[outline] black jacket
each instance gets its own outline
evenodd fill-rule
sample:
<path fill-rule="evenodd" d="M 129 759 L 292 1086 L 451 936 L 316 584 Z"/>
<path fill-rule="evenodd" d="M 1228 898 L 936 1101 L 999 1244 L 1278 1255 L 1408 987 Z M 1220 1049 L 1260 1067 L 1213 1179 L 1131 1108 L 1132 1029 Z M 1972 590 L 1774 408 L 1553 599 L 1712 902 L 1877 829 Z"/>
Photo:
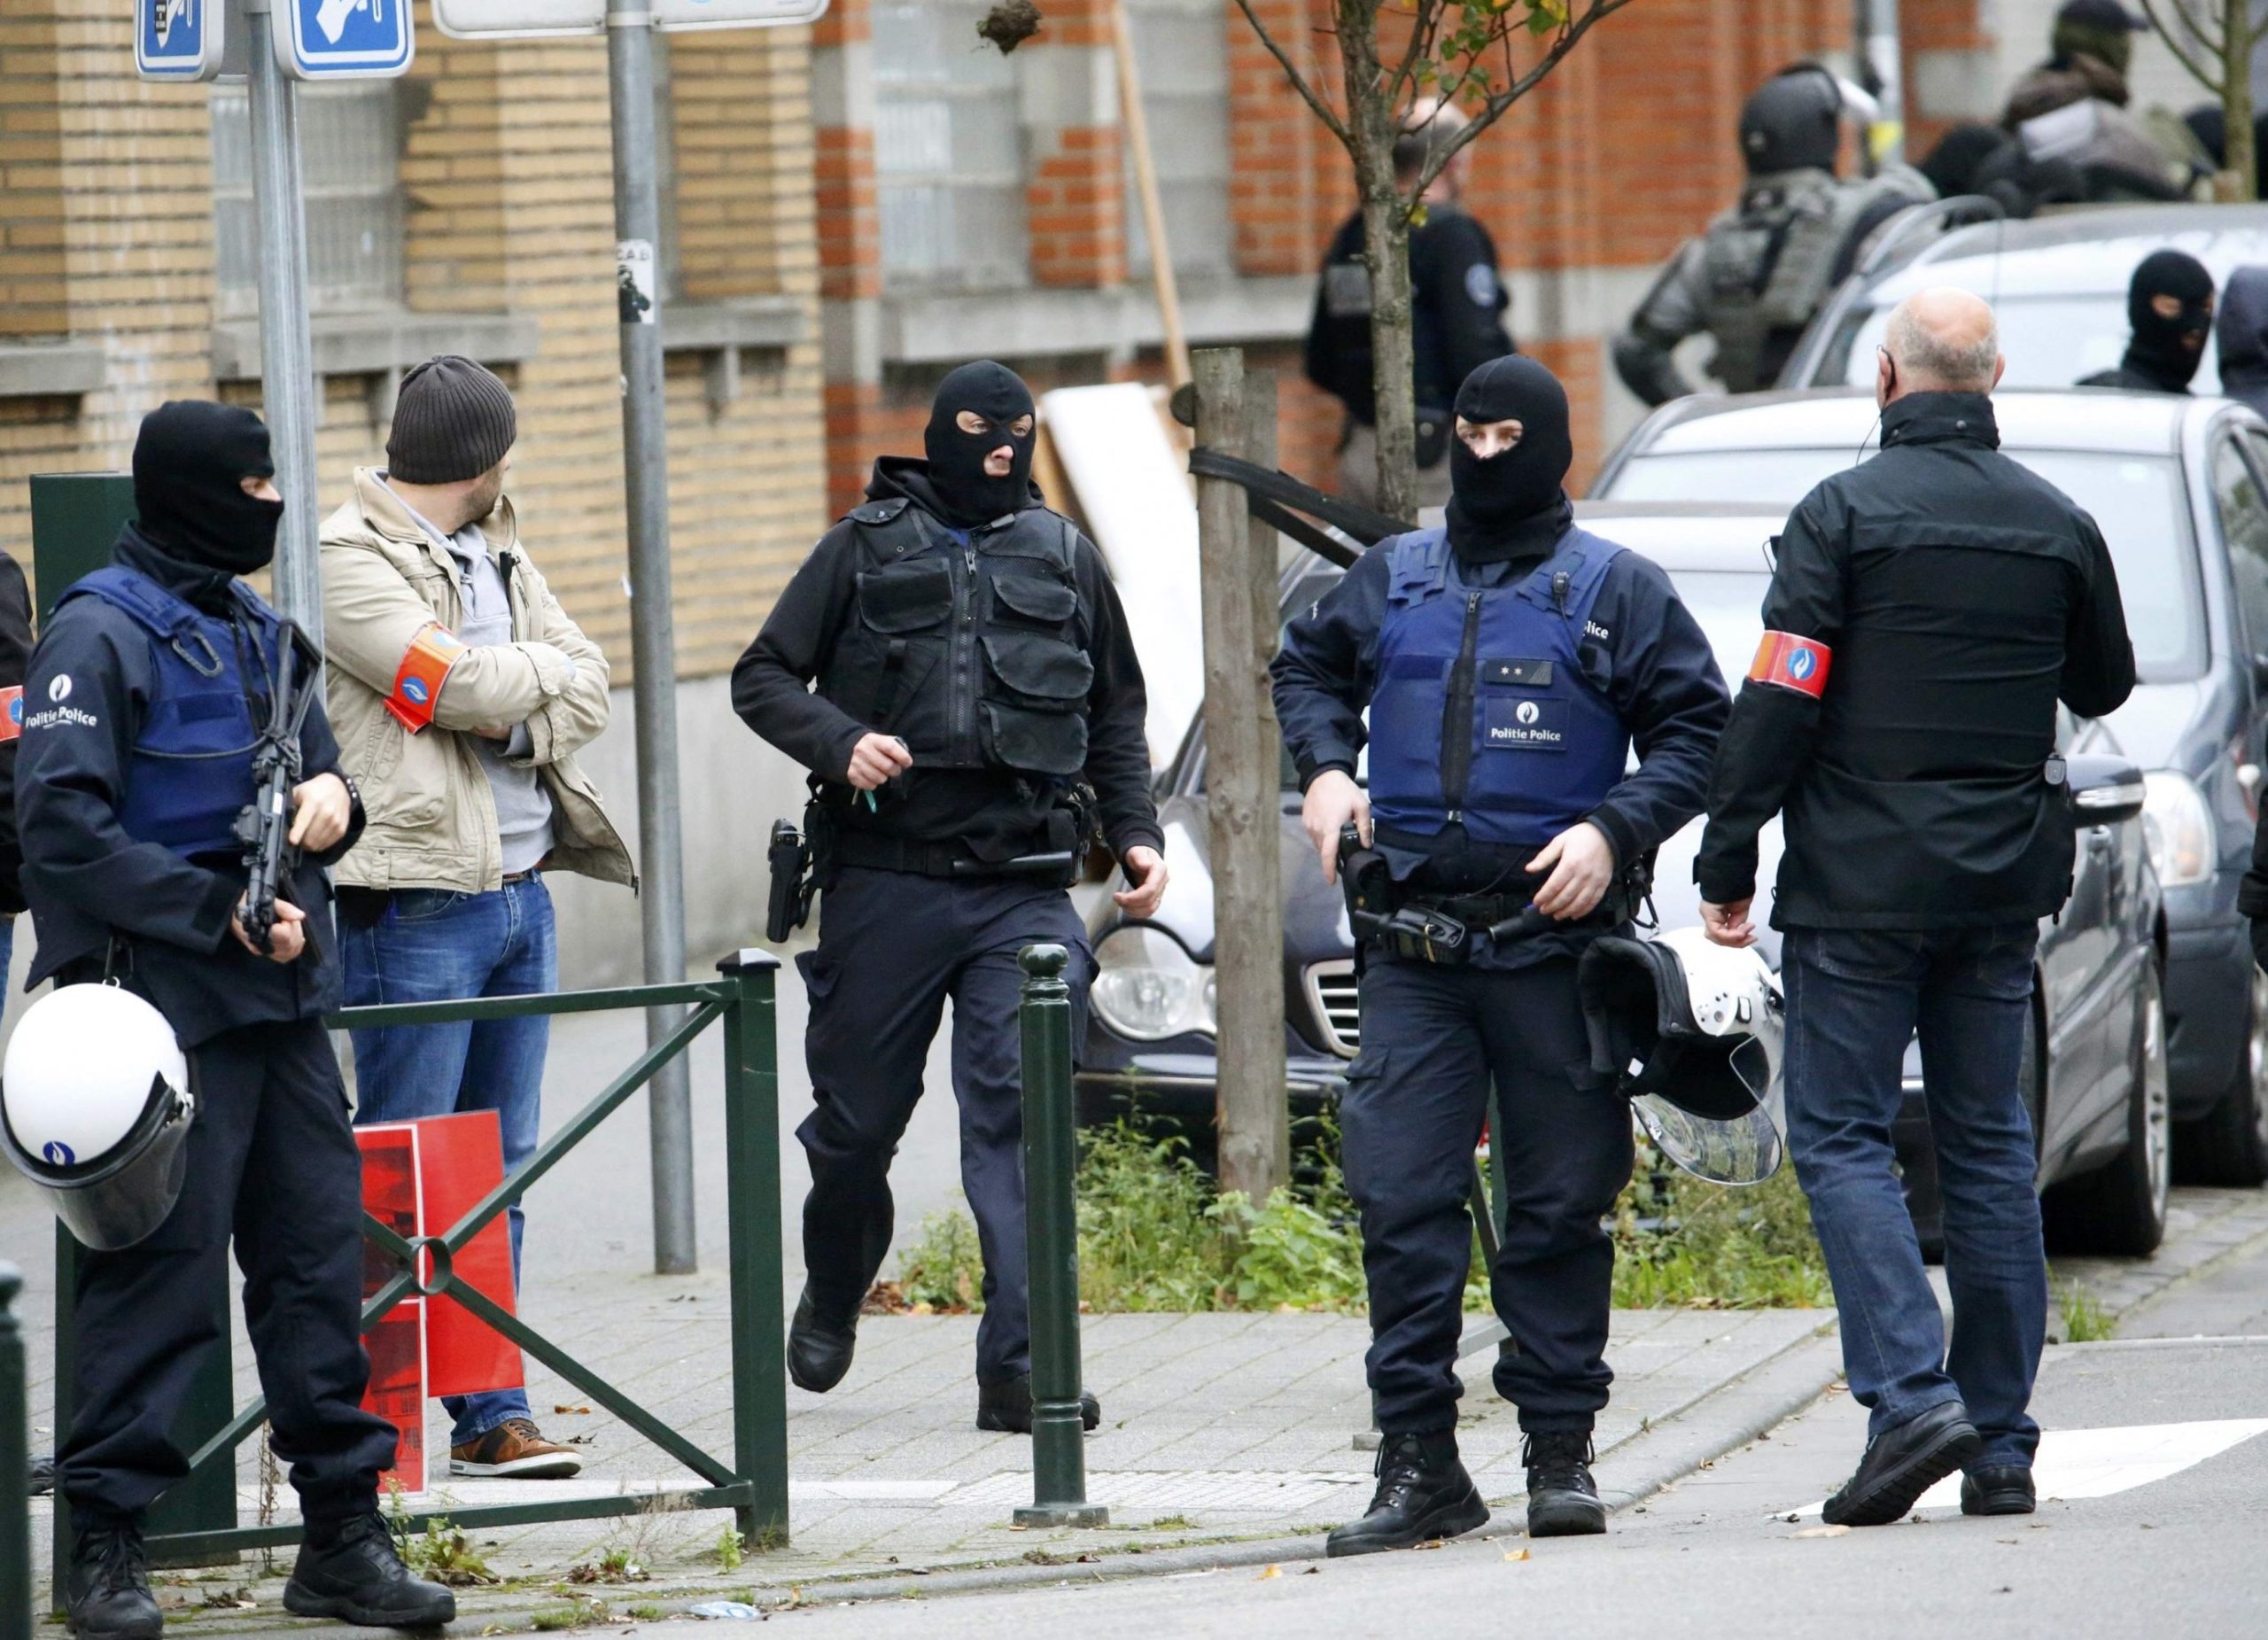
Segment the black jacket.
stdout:
<path fill-rule="evenodd" d="M 871 729 L 810 688 L 827 665 L 845 622 L 856 618 L 857 525 L 843 520 L 825 533 L 782 593 L 759 633 L 734 665 L 732 686 L 734 709 L 757 734 L 826 781 L 842 789 L 855 744 Z M 1132 846 L 1164 847 L 1151 790 L 1145 686 L 1126 622 L 1099 549 L 1083 535 L 1076 537 L 1075 574 L 1084 604 L 1094 617 L 1086 646 L 1095 672 L 1086 706 L 1089 732 L 1085 779 L 1097 793 L 1104 836 L 1121 859 Z M 1002 859 L 1040 848 L 1054 799 L 1033 783 L 1006 770 L 924 768 L 918 763 L 870 808 L 859 802 L 837 811 L 843 825 L 924 843 L 966 843 L 982 858 Z M 905 497 L 951 532 L 928 486 L 926 462 L 913 458 L 882 458 L 866 491 L 870 501 Z M 1036 488 L 1028 505 L 1042 506 Z"/>
<path fill-rule="evenodd" d="M 2233 270 L 2222 291 L 2215 325 L 2222 393 L 2268 416 L 2268 268 L 2249 267 Z"/>
<path fill-rule="evenodd" d="M 1466 376 L 1481 364 L 1516 351 L 1503 319 L 1510 300 L 1498 276 L 1495 247 L 1484 225 L 1457 206 L 1435 203 L 1410 235 L 1416 404 L 1440 410 L 1450 407 Z M 1363 266 L 1363 219 L 1358 211 L 1340 227 L 1325 256 L 1305 350 L 1305 373 L 1314 384 L 1341 400 L 1351 416 L 1368 425 L 1376 420 L 1369 289 Z"/>
<path fill-rule="evenodd" d="M 60 969 L 100 968 L 116 934 L 130 950 L 128 982 L 158 1006 L 186 1047 L 237 1026 L 320 1016 L 339 1007 L 340 982 L 326 867 L 353 846 L 365 819 L 358 799 L 346 838 L 326 854 L 307 856 L 282 896 L 307 913 L 307 952 L 284 966 L 250 952 L 230 934 L 230 918 L 246 887 L 244 867 L 229 858 L 183 859 L 161 845 L 133 840 L 119 820 L 129 758 L 150 706 L 155 673 L 146 631 L 103 599 L 82 596 L 55 611 L 31 656 L 17 773 L 17 811 L 24 857 L 22 881 L 39 944 L 28 982 L 35 986 Z M 129 527 L 116 548 L 114 562 L 148 575 L 183 599 L 208 610 L 221 608 L 228 577 L 167 558 Z M 318 696 L 302 728 L 303 779 L 340 771 L 337 745 Z"/>
<path fill-rule="evenodd" d="M 2058 698 L 2081 716 L 2101 716 L 2124 702 L 2136 679 L 2113 563 L 2092 518 L 2054 487 L 2000 453 L 1991 402 L 1983 394 L 1913 393 L 1884 411 L 1880 454 L 1819 484 L 1790 517 L 1762 613 L 1767 630 L 1812 640 L 1831 650 L 1822 696 L 1752 678 L 1740 690 L 1710 784 L 1707 828 L 1695 869 L 1704 899 L 1722 905 L 1753 894 L 1759 829 L 1784 806 L 1786 843 L 1773 912 L 1774 926 L 1925 929 L 2030 920 L 2058 909 L 2069 893 L 2074 830 L 2067 790 L 2050 781 Z"/>
<path fill-rule="evenodd" d="M 0 718 L 0 917 L 27 910 L 19 879 L 23 859 L 16 820 L 15 789 L 18 736 L 23 711 L 20 696 L 32 645 L 30 598 L 23 571 L 12 556 L 0 551 L 0 690 L 18 690 L 17 697 L 0 709 L 6 715 Z"/>
<path fill-rule="evenodd" d="M 1604 693 L 1631 734 L 1639 763 L 1587 817 L 1605 836 L 1619 865 L 1648 854 L 1698 813 L 1715 742 L 1726 720 L 1728 696 L 1707 640 L 1658 565 L 1627 549 L 1612 560 L 1591 611 L 1582 651 L 1589 676 L 1604 680 Z M 1357 754 L 1368 739 L 1363 716 L 1377 684 L 1377 646 L 1387 604 L 1391 550 L 1384 543 L 1367 551 L 1321 600 L 1290 623 L 1272 669 L 1274 699 L 1283 735 L 1303 789 L 1326 769 L 1354 773 Z M 1460 576 L 1497 587 L 1533 571 L 1542 555 L 1460 567 Z M 1566 954 L 1588 937 L 1553 935 L 1522 943 L 1524 957 Z"/>

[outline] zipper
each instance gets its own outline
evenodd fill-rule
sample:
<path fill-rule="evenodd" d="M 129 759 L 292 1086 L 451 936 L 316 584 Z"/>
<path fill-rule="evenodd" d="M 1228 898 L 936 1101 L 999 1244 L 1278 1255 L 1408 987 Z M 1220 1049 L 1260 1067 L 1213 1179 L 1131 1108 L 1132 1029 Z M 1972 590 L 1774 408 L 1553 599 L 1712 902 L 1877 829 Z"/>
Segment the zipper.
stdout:
<path fill-rule="evenodd" d="M 952 738 L 959 760 L 971 766 L 981 761 L 976 719 L 978 649 L 975 630 L 975 608 L 979 588 L 977 555 L 972 532 L 961 543 L 966 578 L 957 602 L 959 622 L 954 642 L 959 663 L 953 680 Z"/>
<path fill-rule="evenodd" d="M 1477 589 L 1467 592 L 1460 649 L 1452 674 L 1443 711 L 1441 772 L 1447 821 L 1459 824 L 1472 765 L 1477 641 L 1483 593 Z"/>

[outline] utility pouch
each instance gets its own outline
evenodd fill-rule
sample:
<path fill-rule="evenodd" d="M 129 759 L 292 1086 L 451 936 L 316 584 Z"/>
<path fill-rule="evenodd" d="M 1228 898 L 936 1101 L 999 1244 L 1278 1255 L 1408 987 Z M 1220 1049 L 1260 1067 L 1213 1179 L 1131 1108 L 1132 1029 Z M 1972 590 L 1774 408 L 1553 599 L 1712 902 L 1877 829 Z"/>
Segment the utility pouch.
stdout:
<path fill-rule="evenodd" d="M 817 885 L 812 871 L 814 853 L 811 843 L 788 820 L 775 820 L 771 834 L 768 853 L 771 875 L 765 937 L 773 944 L 783 943 L 805 923 Z"/>
<path fill-rule="evenodd" d="M 1358 942 L 1378 945 L 1397 958 L 1441 966 L 1462 966 L 1472 955 L 1470 931 L 1464 922 L 1437 909 L 1403 905 L 1386 857 L 1376 849 L 1363 847 L 1357 828 L 1350 823 L 1341 829 L 1339 851 L 1340 877 L 1352 929 Z"/>

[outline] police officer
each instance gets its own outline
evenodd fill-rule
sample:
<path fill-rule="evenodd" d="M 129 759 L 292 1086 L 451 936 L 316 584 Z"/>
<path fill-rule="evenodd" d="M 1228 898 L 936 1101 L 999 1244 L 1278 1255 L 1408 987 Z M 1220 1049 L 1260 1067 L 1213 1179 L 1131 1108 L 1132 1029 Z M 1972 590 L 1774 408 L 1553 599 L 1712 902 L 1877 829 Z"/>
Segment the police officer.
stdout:
<path fill-rule="evenodd" d="M 2187 395 L 2213 329 L 2216 291 L 2212 276 L 2203 264 L 2186 252 L 2164 247 L 2141 259 L 2130 281 L 2128 301 L 2131 337 L 2118 365 L 2082 377 L 2076 385 Z"/>
<path fill-rule="evenodd" d="M 1717 345 L 1708 371 L 1732 393 L 1751 392 L 1773 385 L 1798 338 L 1876 232 L 1899 212 L 1937 197 L 1926 177 L 1905 166 L 1885 166 L 1876 176 L 1844 182 L 1836 174 L 1845 93 L 1833 74 L 1807 62 L 1785 69 L 1758 89 L 1743 107 L 1738 135 L 1749 175 L 1737 205 L 1712 222 L 1705 234 L 1681 245 L 1612 347 L 1616 368 L 1626 385 L 1647 404 L 1658 405 L 1693 391 L 1670 354 L 1682 340 L 1706 330 Z"/>
<path fill-rule="evenodd" d="M 1409 245 L 1418 432 L 1418 462 L 1420 506 L 1442 506 L 1449 495 L 1448 408 L 1458 385 L 1479 365 L 1516 351 L 1503 318 L 1510 300 L 1498 275 L 1496 250 L 1486 227 L 1459 204 L 1472 152 L 1468 145 L 1451 157 L 1425 192 L 1424 217 L 1410 229 Z M 1339 494 L 1366 507 L 1375 501 L 1377 450 L 1371 340 L 1371 291 L 1364 254 L 1363 216 L 1357 210 L 1337 230 L 1324 262 L 1305 351 L 1305 373 L 1317 386 L 1340 400 L 1347 412 L 1340 452 Z M 1454 105 L 1426 99 L 1412 108 L 1392 152 L 1398 187 L 1411 188 L 1433 152 L 1455 138 L 1467 120 Z"/>
<path fill-rule="evenodd" d="M 1473 1528 L 1488 1518 L 1456 1454 L 1456 1348 L 1472 1233 L 1466 1191 L 1494 1079 L 1509 1191 L 1492 1294 L 1511 1340 L 1495 1372 L 1527 1437 L 1529 1531 L 1535 1535 L 1603 1532 L 1605 1517 L 1588 1469 L 1590 1432 L 1612 1377 L 1604 1363 L 1613 1248 L 1599 1223 L 1627 1180 L 1634 1155 L 1627 1104 L 1579 1069 L 1590 1056 L 1575 972 L 1586 944 L 1628 922 L 1635 875 L 1661 841 L 1697 813 L 1728 697 L 1705 637 L 1659 568 L 1575 525 L 1561 486 L 1572 455 L 1565 393 L 1542 364 L 1517 356 L 1482 366 L 1457 393 L 1447 525 L 1380 541 L 1289 631 L 1274 668 L 1276 705 L 1303 786 L 1305 828 L 1333 876 L 1342 827 L 1352 822 L 1392 882 L 1362 887 L 1370 916 L 1358 925 L 1363 1039 L 1340 1110 L 1348 1184 L 1360 1208 L 1374 1338 L 1367 1366 L 1383 1441 L 1371 1512 L 1331 1535 L 1331 1554 L 1366 1553 Z M 1368 794 L 1354 779 L 1357 753 L 1368 743 Z"/>
<path fill-rule="evenodd" d="M 1785 812 L 1773 921 L 1783 932 L 1787 1136 L 1843 1317 L 1845 1368 L 1854 1399 L 1869 1410 L 1869 1441 L 1854 1475 L 1823 1507 L 1833 1526 L 1893 1523 L 1937 1479 L 1963 1468 L 1962 1512 L 1981 1516 L 2031 1512 L 2038 1427 L 2026 1412 L 2049 1308 L 2032 1128 L 2019 1079 L 2040 919 L 2059 910 L 2070 891 L 2075 820 L 2056 748 L 2057 700 L 2084 717 L 2112 712 L 2134 687 L 2134 663 L 2112 559 L 2093 519 L 2055 488 L 2001 454 L 1991 393 L 2003 369 L 1992 309 L 1970 293 L 1939 288 L 1911 296 L 1891 315 L 1877 363 L 1882 451 L 1814 486 L 1790 516 L 1762 612 L 1767 633 L 1725 732 L 1696 867 L 1708 937 L 1732 947 L 1750 944 L 1759 829 Z M 1918 1030 L 1931 1139 L 1939 1162 L 1953 1327 L 1948 1339 L 1893 1165 L 1891 1130 L 1902 1101 L 1902 1067 Z"/>
<path fill-rule="evenodd" d="M 1116 899 L 1131 917 L 1153 913 L 1165 889 L 1163 843 L 1150 794 L 1144 683 L 1121 608 L 1097 548 L 1043 501 L 1029 477 L 1037 428 L 1029 389 L 1005 366 L 984 361 L 953 369 L 938 388 L 925 436 L 927 460 L 882 457 L 861 504 L 820 539 L 734 671 L 734 709 L 758 734 L 812 772 L 822 893 L 819 946 L 798 958 L 811 1001 L 806 1051 L 816 1108 L 797 1130 L 813 1175 L 804 1213 L 807 1281 L 790 1328 L 789 1372 L 800 1387 L 823 1394 L 850 1368 L 858 1310 L 892 1241 L 889 1165 L 915 1104 L 944 1000 L 954 1003 L 953 1078 L 961 1115 L 963 1185 L 978 1224 L 985 1274 L 977 1356 L 979 1428 L 1028 1432 L 1031 1401 L 1020 1098 L 1019 951 L 1039 941 L 1069 947 L 1074 1006 L 1083 1008 L 1094 963 L 1067 892 L 1093 817 L 1131 884 Z M 1090 1430 L 1100 1418 L 1091 1395 L 1083 1409 Z"/>
<path fill-rule="evenodd" d="M 121 1250 L 82 1252 L 75 1305 L 80 1398 L 58 1454 L 58 1484 L 78 1526 L 64 1590 L 71 1626 L 82 1640 L 152 1640 L 162 1621 L 147 1584 L 142 1515 L 187 1468 L 172 1433 L 183 1397 L 209 1351 L 228 1347 L 211 1305 L 224 1286 L 232 1232 L 275 1448 L 299 1493 L 307 1535 L 284 1598 L 289 1611 L 371 1625 L 423 1628 L 454 1617 L 451 1592 L 408 1574 L 377 1510 L 377 1478 L 395 1460 L 396 1432 L 361 1405 L 369 1369 L 361 1341 L 361 1168 L 338 1068 L 321 1020 L 340 999 L 325 867 L 352 845 L 363 819 L 318 701 L 306 717 L 291 839 L 303 853 L 277 899 L 269 951 L 258 950 L 244 922 L 246 875 L 233 824 L 255 795 L 252 755 L 278 677 L 280 631 L 276 613 L 237 579 L 269 564 L 281 514 L 266 429 L 248 409 L 173 401 L 144 419 L 132 457 L 137 519 L 119 539 L 113 564 L 66 590 L 32 657 L 17 773 L 24 885 L 38 942 L 30 983 L 115 980 L 155 1005 L 188 1054 L 197 1108 L 182 1193 L 169 1216 L 145 1240 Z"/>

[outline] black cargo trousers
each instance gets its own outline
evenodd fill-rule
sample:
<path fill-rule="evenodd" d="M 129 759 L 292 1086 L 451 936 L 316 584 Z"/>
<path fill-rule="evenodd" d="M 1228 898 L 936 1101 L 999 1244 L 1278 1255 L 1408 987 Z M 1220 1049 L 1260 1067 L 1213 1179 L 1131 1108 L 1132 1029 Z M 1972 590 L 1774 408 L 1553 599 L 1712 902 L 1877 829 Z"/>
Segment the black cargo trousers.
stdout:
<path fill-rule="evenodd" d="M 806 1054 L 815 1107 L 797 1130 L 813 1176 L 803 1217 L 810 1290 L 823 1318 L 853 1316 L 889 1250 L 895 1223 L 888 1170 L 922 1090 L 926 1062 L 949 997 L 953 1005 L 952 1078 L 959 1108 L 962 1184 L 980 1233 L 986 1309 L 977 1333 L 977 1376 L 990 1381 L 1029 1372 L 1029 1288 L 1022 1161 L 1019 952 L 1037 943 L 1067 947 L 1075 1045 L 1084 1036 L 1086 997 L 1096 968 L 1083 925 L 1064 890 L 1014 878 L 949 877 L 844 866 L 823 891 L 819 945 L 797 958 L 810 1000 Z"/>
<path fill-rule="evenodd" d="M 197 1111 L 188 1140 L 185 1185 L 170 1216 L 144 1241 L 115 1252 L 81 1251 L 75 1299 L 79 1395 L 58 1452 L 58 1488 L 80 1517 L 137 1514 L 188 1472 L 187 1456 L 173 1440 L 179 1412 L 207 1351 L 227 1346 L 213 1296 L 226 1290 L 226 1261 L 232 1236 L 245 1279 L 244 1305 L 276 1451 L 310 1520 L 339 1520 L 374 1507 L 378 1475 L 394 1462 L 397 1436 L 392 1425 L 361 1407 L 369 1368 L 360 1334 L 362 1271 L 361 1166 L 336 1055 L 319 1019 L 249 1024 L 219 1033 L 189 1052 Z"/>

